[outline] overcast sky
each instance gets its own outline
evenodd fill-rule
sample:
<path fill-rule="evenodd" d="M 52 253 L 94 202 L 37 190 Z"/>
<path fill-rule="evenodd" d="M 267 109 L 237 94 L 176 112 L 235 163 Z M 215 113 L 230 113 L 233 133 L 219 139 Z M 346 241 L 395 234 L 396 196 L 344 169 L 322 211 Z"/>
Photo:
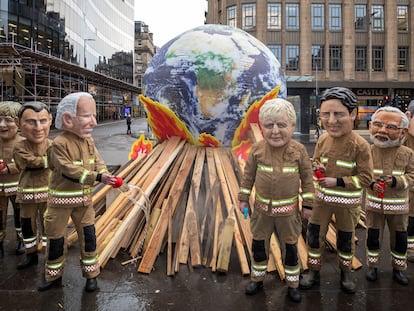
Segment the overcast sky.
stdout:
<path fill-rule="evenodd" d="M 207 9 L 207 0 L 135 0 L 135 21 L 141 21 L 149 26 L 149 30 L 153 35 L 154 42 L 156 46 L 161 47 L 170 40 L 188 30 L 204 24 L 205 12 Z"/>

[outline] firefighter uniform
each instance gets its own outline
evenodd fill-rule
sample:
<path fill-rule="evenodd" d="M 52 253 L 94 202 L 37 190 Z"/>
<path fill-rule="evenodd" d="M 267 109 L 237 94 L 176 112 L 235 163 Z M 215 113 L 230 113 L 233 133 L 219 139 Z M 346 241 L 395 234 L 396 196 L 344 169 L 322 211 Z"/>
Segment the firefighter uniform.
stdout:
<path fill-rule="evenodd" d="M 392 176 L 394 185 L 385 187 L 384 198 L 379 198 L 371 188 L 367 188 L 366 205 L 367 241 L 367 266 L 375 268 L 379 266 L 379 261 L 381 249 L 381 242 L 383 234 L 385 222 L 388 224 L 390 235 L 390 241 L 392 264 L 393 269 L 402 271 L 406 269 L 407 265 L 406 259 L 407 243 L 407 227 L 409 204 L 409 200 L 408 191 L 414 180 L 414 151 L 405 146 L 382 148 L 373 145 L 371 146 L 374 169 L 374 180 L 378 180 L 382 176 Z"/>
<path fill-rule="evenodd" d="M 65 237 L 69 217 L 71 217 L 76 227 L 80 243 L 81 253 L 80 263 L 82 268 L 83 276 L 89 279 L 97 277 L 100 273 L 94 222 L 96 217 L 92 203 L 93 184 L 99 180 L 102 173 L 108 173 L 107 169 L 93 142 L 92 138 L 81 138 L 73 133 L 67 131 L 55 138 L 53 144 L 49 149 L 48 156 L 51 172 L 48 205 L 45 217 L 45 227 L 48 239 L 47 261 L 45 267 L 45 278 L 47 282 L 53 281 L 62 277 L 63 273 L 67 247 Z"/>
<path fill-rule="evenodd" d="M 301 231 L 301 220 L 299 206 L 300 197 L 302 197 L 304 206 L 312 206 L 314 188 L 313 183 L 313 174 L 310 159 L 304 145 L 292 140 L 284 146 L 277 148 L 272 147 L 263 140 L 253 145 L 249 154 L 240 188 L 238 199 L 249 203 L 249 198 L 252 193 L 253 186 L 255 186 L 254 209 L 251 220 L 251 228 L 253 236 L 252 248 L 253 256 L 251 268 L 251 280 L 255 282 L 263 281 L 267 269 L 268 257 L 268 251 L 267 247 L 272 233 L 275 232 L 281 247 L 287 286 L 293 288 L 297 288 L 299 283 L 300 265 L 298 261 L 297 246 L 298 237 Z"/>
<path fill-rule="evenodd" d="M 20 216 L 20 209 L 19 204 L 16 203 L 16 197 L 19 175 L 19 170 L 15 164 L 13 157 L 13 151 L 15 144 L 23 139 L 20 135 L 16 135 L 13 139 L 6 141 L 0 140 L 0 160 L 7 168 L 6 174 L 0 174 L 0 243 L 4 239 L 6 235 L 7 214 L 9 199 L 12 204 L 14 215 L 14 222 L 16 231 L 17 241 L 22 240 Z"/>
<path fill-rule="evenodd" d="M 409 189 L 409 203 L 408 222 L 407 231 L 408 239 L 407 237 L 408 242 L 407 247 L 408 255 L 414 258 L 414 186 L 410 186 Z M 406 137 L 404 144 L 412 150 L 414 150 L 414 136 L 407 134 Z"/>
<path fill-rule="evenodd" d="M 20 203 L 21 209 L 21 216 L 23 240 L 27 254 L 36 253 L 37 249 L 38 239 L 41 239 L 42 246 L 46 246 L 46 238 L 43 225 L 44 223 L 43 218 L 46 208 L 48 192 L 48 183 L 49 171 L 47 157 L 47 149 L 51 144 L 51 140 L 47 140 L 41 144 L 34 144 L 25 139 L 16 144 L 14 152 L 14 157 L 16 164 L 20 171 L 19 183 L 17 191 L 16 202 Z M 38 216 L 39 218 L 39 228 L 38 225 Z"/>
<path fill-rule="evenodd" d="M 333 138 L 327 133 L 322 135 L 315 146 L 314 159 L 324 164 L 326 170 L 324 174 L 327 177 L 336 177 L 341 185 L 334 187 L 325 188 L 316 183 L 315 188 L 315 199 L 314 206 L 308 227 L 307 239 L 308 253 L 308 266 L 311 270 L 320 271 L 322 263 L 322 249 L 332 214 L 336 215 L 337 245 L 339 264 L 341 271 L 350 271 L 355 246 L 354 242 L 355 228 L 358 221 L 362 199 L 363 189 L 369 186 L 372 180 L 372 161 L 370 147 L 366 140 L 353 131 L 340 137 Z"/>

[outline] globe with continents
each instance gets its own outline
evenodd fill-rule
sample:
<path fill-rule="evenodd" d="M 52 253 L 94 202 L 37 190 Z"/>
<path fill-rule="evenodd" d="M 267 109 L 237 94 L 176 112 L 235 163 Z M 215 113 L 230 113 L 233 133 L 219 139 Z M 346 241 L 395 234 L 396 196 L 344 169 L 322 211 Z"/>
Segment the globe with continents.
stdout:
<path fill-rule="evenodd" d="M 260 100 L 268 93 L 278 87 L 277 97 L 286 98 L 286 83 L 280 64 L 271 51 L 261 42 L 243 30 L 223 25 L 204 25 L 185 32 L 166 43 L 155 55 L 149 65 L 143 77 L 143 91 L 144 96 L 168 108 L 174 113 L 177 118 L 185 124 L 186 129 L 196 141 L 200 135 L 207 134 L 219 141 L 221 146 L 231 146 L 234 134 L 249 108 L 254 103 Z M 157 126 L 150 123 L 153 128 Z"/>

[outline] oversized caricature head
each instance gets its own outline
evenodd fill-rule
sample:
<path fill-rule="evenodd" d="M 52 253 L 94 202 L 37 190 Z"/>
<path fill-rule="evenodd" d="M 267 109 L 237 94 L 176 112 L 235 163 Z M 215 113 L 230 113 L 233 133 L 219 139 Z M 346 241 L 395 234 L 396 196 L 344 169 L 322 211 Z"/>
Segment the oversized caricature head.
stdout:
<path fill-rule="evenodd" d="M 0 103 L 0 139 L 6 141 L 13 139 L 16 135 L 18 130 L 17 118 L 18 112 L 22 104 L 15 102 L 5 101 Z"/>
<path fill-rule="evenodd" d="M 93 129 L 97 124 L 96 117 L 96 104 L 94 98 L 89 93 L 83 92 L 77 92 L 65 96 L 58 105 L 55 124 L 56 128 L 71 132 L 82 138 L 87 138 L 91 137 Z"/>
<path fill-rule="evenodd" d="M 18 116 L 19 125 L 20 127 L 22 136 L 26 137 L 27 140 L 34 144 L 40 144 L 47 140 L 52 122 L 52 117 L 49 109 L 44 103 L 35 101 L 23 104 L 19 111 Z"/>

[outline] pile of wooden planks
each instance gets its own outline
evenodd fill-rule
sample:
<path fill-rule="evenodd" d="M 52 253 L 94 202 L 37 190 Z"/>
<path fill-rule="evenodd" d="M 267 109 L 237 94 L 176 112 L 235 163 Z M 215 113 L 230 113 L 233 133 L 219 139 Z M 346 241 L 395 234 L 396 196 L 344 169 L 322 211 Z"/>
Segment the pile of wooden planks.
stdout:
<path fill-rule="evenodd" d="M 230 148 L 211 148 L 199 147 L 185 143 L 174 137 L 157 145 L 150 154 L 132 162 L 119 173 L 130 186 L 129 191 L 124 192 L 104 186 L 94 196 L 94 204 L 100 206 L 107 195 L 116 191 L 115 199 L 106 207 L 106 211 L 97 217 L 96 228 L 100 261 L 102 267 L 122 249 L 127 250 L 134 261 L 139 259 L 138 272 L 150 274 L 159 253 L 166 250 L 167 256 L 167 275 L 173 275 L 179 271 L 181 263 L 192 267 L 205 266 L 214 271 L 226 272 L 228 270 L 232 245 L 236 249 L 242 274 L 250 275 L 249 260 L 251 253 L 251 235 L 249 222 L 239 210 L 237 196 L 239 189 L 240 170 Z M 76 240 L 76 233 L 72 232 L 69 236 L 70 243 Z"/>

